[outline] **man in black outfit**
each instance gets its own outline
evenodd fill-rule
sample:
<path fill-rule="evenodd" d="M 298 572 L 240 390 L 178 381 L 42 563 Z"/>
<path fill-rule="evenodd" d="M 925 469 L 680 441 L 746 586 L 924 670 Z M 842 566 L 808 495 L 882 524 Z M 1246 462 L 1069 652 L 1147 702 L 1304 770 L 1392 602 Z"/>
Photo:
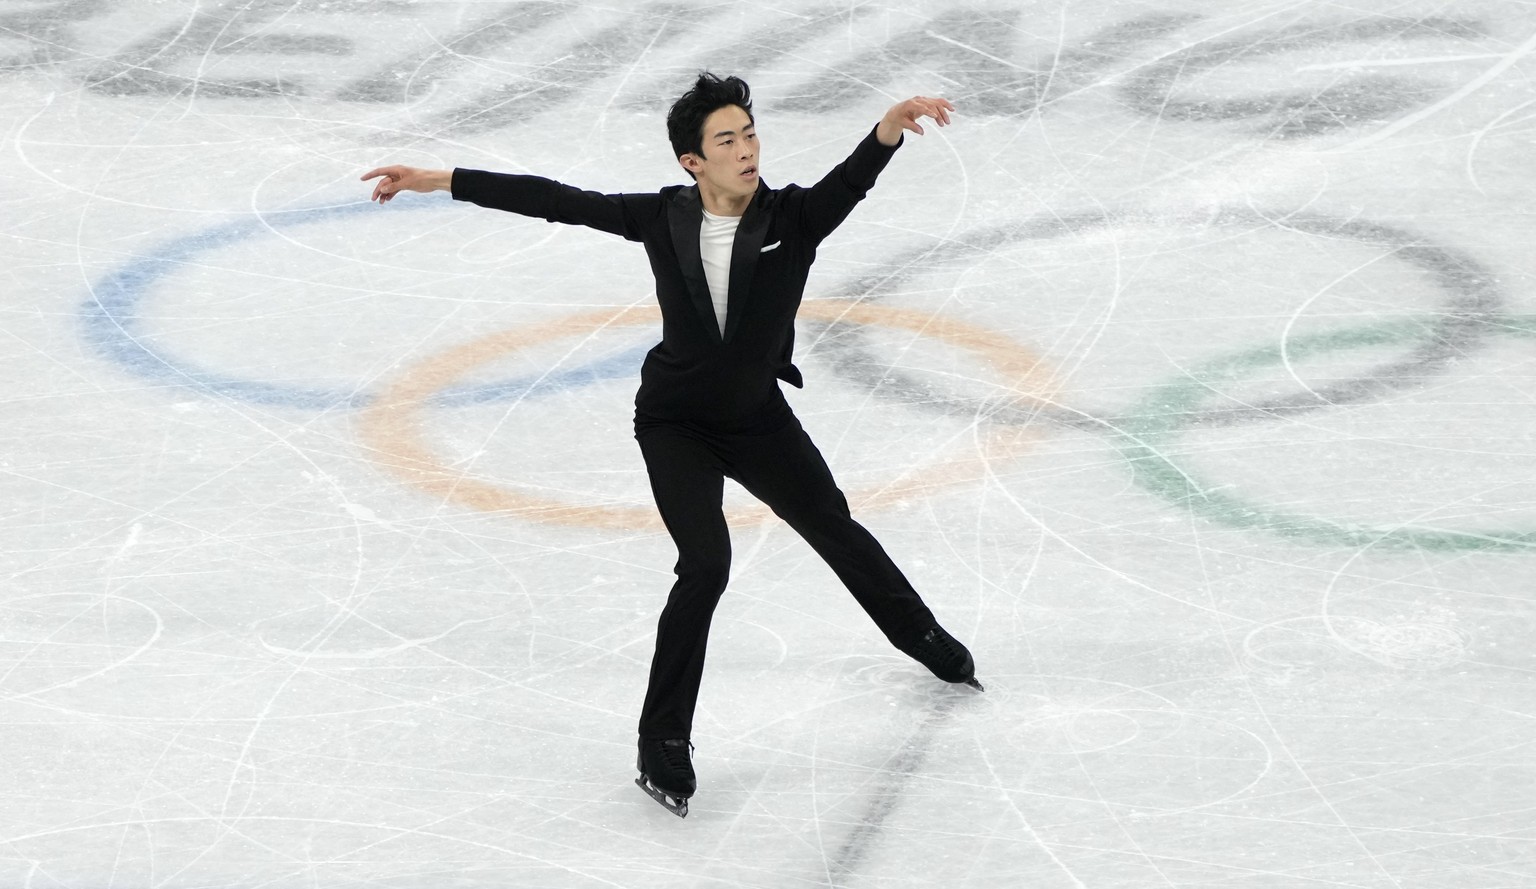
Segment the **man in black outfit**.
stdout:
<path fill-rule="evenodd" d="M 731 549 L 722 503 L 724 477 L 731 477 L 788 523 L 827 562 L 895 647 L 918 660 L 943 680 L 979 687 L 969 651 L 945 631 L 874 537 L 851 517 L 846 500 L 779 389 L 779 380 L 802 387 L 801 372 L 791 363 L 795 317 L 817 247 L 863 198 L 909 131 L 922 135 L 919 117 L 947 125 L 952 105 L 944 99 L 915 97 L 892 107 L 846 159 L 811 188 L 770 189 L 758 176 L 759 147 L 748 86 L 738 78 L 705 74 L 672 107 L 666 120 L 674 153 L 695 182 L 649 194 L 598 194 L 535 176 L 388 166 L 365 173 L 363 180 L 380 178 L 372 197 L 383 204 L 402 191 L 450 190 L 455 200 L 613 233 L 645 245 L 663 319 L 662 341 L 646 355 L 636 400 L 635 429 L 659 512 L 678 549 L 677 578 L 660 619 L 646 698 L 639 723 L 641 787 L 680 816 L 696 788 L 689 741 L 711 618 L 728 580 Z"/>

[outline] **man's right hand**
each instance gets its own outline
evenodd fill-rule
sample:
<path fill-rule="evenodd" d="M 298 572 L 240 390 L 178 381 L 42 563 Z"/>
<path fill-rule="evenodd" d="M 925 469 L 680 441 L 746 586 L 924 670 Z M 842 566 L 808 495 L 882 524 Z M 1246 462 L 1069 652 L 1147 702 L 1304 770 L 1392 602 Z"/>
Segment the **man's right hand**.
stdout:
<path fill-rule="evenodd" d="M 361 176 L 363 181 L 381 177 L 370 199 L 384 204 L 401 191 L 412 191 L 422 193 L 451 190 L 452 170 L 430 170 L 397 165 L 379 167 Z"/>

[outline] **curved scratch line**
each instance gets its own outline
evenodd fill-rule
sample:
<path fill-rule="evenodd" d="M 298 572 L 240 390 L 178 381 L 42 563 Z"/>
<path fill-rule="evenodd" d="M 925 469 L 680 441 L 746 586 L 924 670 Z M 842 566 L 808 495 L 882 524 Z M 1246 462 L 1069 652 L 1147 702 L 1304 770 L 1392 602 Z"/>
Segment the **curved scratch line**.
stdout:
<path fill-rule="evenodd" d="M 1503 56 L 1502 60 L 1452 94 L 1433 104 L 1402 118 L 1372 134 L 1331 149 L 1325 149 L 1319 152 L 1323 154 L 1351 151 L 1371 146 L 1400 132 L 1437 113 L 1480 89 L 1536 49 L 1536 32 L 1515 50 Z"/>

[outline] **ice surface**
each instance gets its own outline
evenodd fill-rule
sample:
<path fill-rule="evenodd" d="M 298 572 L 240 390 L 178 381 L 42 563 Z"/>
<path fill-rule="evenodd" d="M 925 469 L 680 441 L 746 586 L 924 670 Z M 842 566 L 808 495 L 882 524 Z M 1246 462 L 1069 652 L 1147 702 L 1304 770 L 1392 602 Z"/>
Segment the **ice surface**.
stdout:
<path fill-rule="evenodd" d="M 1348 887 L 1536 887 L 1536 358 L 1535 11 L 1519 1 L 1183 2 L 414 2 L 407 0 L 15 0 L 0 4 L 0 230 L 4 235 L 0 424 L 0 888 L 272 887 Z M 661 125 L 666 106 L 700 68 L 743 74 L 755 87 L 766 181 L 810 183 L 844 157 L 890 103 L 917 93 L 954 99 L 955 125 L 908 140 L 867 200 L 821 250 L 798 339 L 809 387 L 789 394 L 859 512 L 978 661 L 986 695 L 953 691 L 892 650 L 805 544 L 733 489 L 735 578 L 717 616 L 694 739 L 701 790 L 681 822 L 633 787 L 633 730 L 674 552 L 653 516 L 629 422 L 638 359 L 656 335 L 643 252 L 619 239 L 416 195 L 372 206 L 358 175 L 383 162 L 534 172 L 600 191 L 649 191 L 681 180 Z"/>

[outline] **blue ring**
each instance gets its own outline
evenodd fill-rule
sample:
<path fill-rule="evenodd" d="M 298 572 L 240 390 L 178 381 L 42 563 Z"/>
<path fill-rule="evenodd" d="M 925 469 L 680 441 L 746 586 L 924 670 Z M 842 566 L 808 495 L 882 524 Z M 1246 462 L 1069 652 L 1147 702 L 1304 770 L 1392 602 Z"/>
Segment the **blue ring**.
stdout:
<path fill-rule="evenodd" d="M 232 377 L 185 362 L 153 347 L 139 336 L 140 308 L 152 287 L 200 255 L 281 228 L 349 217 L 370 210 L 371 202 L 356 203 L 278 212 L 259 220 L 235 221 L 178 238 L 112 271 L 95 285 L 94 296 L 83 305 L 80 318 L 85 341 L 107 358 L 142 378 L 176 388 L 194 388 L 203 392 L 259 405 L 321 410 L 358 409 L 370 404 L 375 396 L 352 389 L 306 389 Z M 610 380 L 635 377 L 647 347 L 636 347 L 584 366 L 543 374 L 534 378 L 451 387 L 433 397 L 433 404 L 444 407 L 482 405 L 515 398 L 534 398 Z M 413 208 L 431 207 L 448 199 L 412 200 Z"/>

